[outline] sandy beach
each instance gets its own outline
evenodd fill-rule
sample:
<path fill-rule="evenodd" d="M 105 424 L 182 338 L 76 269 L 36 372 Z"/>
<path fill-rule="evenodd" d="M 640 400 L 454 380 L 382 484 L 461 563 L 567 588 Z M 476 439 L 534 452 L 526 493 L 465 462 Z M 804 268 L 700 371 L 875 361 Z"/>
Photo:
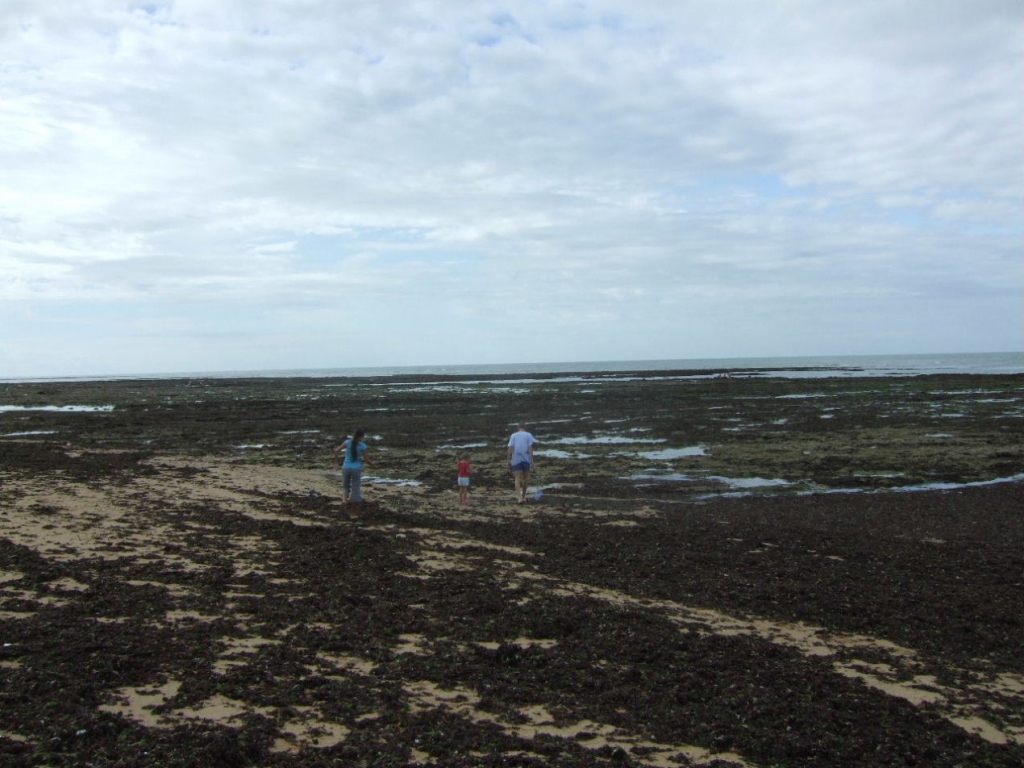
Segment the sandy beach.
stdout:
<path fill-rule="evenodd" d="M 138 381 L 0 384 L 0 764 L 7 766 L 601 766 L 1019 766 L 1024 764 L 1024 384 L 1019 376 L 933 376 L 877 380 L 717 378 L 710 372 L 533 377 Z M 358 425 L 368 426 L 372 458 L 361 520 L 347 520 L 330 450 Z M 505 440 L 521 419 L 540 440 L 534 484 L 543 500 L 517 506 L 505 464 Z M 475 463 L 470 504 L 458 505 L 454 462 L 465 451 Z"/>

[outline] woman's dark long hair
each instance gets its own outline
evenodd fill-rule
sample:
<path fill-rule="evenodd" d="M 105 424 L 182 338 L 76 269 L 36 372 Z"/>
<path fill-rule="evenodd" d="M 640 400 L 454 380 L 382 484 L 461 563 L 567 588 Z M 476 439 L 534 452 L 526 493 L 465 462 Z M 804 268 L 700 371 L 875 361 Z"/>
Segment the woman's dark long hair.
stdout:
<path fill-rule="evenodd" d="M 366 429 L 361 427 L 357 429 L 349 443 L 348 452 L 350 461 L 354 462 L 358 462 L 358 446 L 360 442 L 365 435 Z"/>

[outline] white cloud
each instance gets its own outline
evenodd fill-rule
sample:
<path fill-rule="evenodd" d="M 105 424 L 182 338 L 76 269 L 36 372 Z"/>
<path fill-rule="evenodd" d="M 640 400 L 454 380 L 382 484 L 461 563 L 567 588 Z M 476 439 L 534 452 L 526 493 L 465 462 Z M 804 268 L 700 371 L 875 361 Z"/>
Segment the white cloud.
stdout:
<path fill-rule="evenodd" d="M 655 0 L 497 3 L 255 2 L 21 2 L 0 5 L 0 321 L 7 330 L 0 376 L 133 370 L 132 365 L 193 370 L 219 358 L 215 319 L 229 310 L 239 339 L 227 358 L 243 368 L 634 357 L 638 339 L 650 357 L 1021 348 L 1023 151 L 1021 9 L 1005 2 L 824 2 L 664 4 Z M 92 332 L 71 363 L 55 359 L 34 314 L 39 303 L 87 320 Z M 354 311 L 368 319 L 343 351 L 322 344 L 315 322 L 345 327 Z M 139 337 L 125 331 L 144 318 Z"/>

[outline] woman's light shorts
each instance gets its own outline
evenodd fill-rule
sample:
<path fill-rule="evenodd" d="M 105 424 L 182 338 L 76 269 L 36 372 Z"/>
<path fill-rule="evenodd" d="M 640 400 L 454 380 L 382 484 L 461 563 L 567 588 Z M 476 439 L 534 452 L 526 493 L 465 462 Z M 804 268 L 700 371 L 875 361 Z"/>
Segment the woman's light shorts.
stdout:
<path fill-rule="evenodd" d="M 470 477 L 458 477 L 458 485 L 462 487 L 469 487 L 470 483 Z"/>

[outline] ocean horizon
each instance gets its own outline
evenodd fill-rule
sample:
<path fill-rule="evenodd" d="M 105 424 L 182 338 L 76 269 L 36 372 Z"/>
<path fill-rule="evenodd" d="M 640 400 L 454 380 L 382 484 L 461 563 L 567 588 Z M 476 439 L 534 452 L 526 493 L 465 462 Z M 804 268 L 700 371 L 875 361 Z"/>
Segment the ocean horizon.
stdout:
<path fill-rule="evenodd" d="M 579 373 L 622 373 L 646 371 L 703 371 L 734 374 L 752 374 L 793 378 L 904 376 L 935 374 L 1024 374 L 1024 352 L 998 352 L 994 353 L 970 353 L 859 355 L 675 359 L 618 361 L 585 361 L 529 363 L 405 366 L 174 372 L 59 377 L 55 376 L 0 379 L 3 383 L 112 381 L 133 380 L 214 378 L 366 378 L 428 375 L 449 376 L 536 375 Z"/>

